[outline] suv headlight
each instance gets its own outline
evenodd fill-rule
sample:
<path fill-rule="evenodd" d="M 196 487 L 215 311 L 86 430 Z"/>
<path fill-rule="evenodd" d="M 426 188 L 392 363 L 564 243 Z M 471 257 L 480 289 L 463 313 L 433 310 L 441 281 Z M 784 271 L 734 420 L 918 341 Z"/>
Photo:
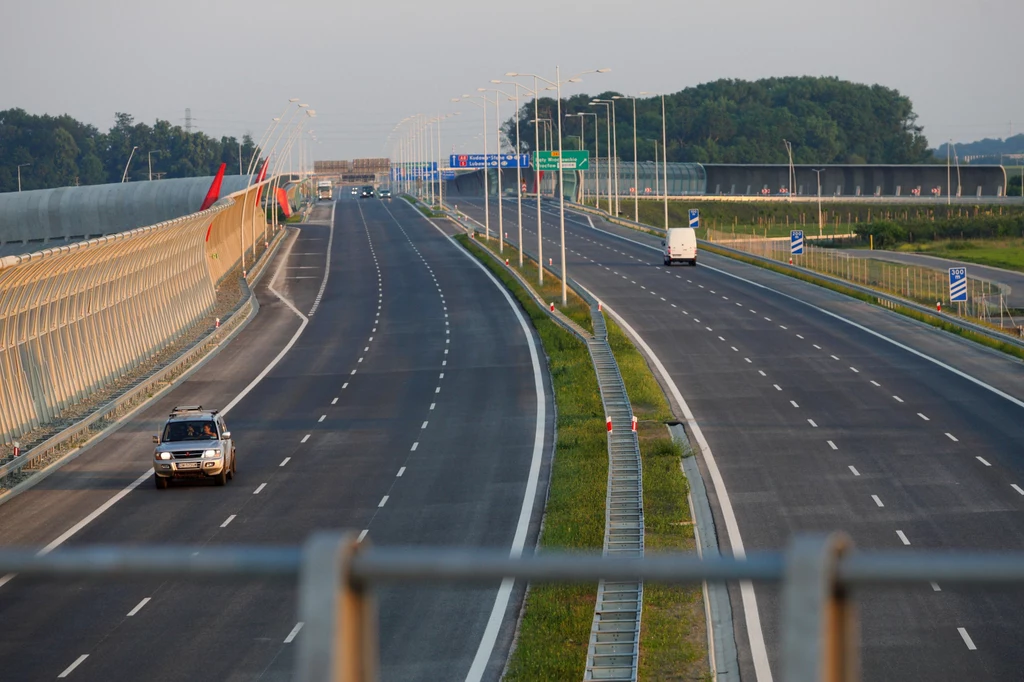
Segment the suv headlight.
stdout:
<path fill-rule="evenodd" d="M 162 460 L 170 460 L 171 458 L 171 453 L 167 452 L 158 452 L 160 453 L 156 453 L 156 458 Z"/>
<path fill-rule="evenodd" d="M 208 449 L 203 452 L 203 458 L 215 458 L 220 456 L 220 451 L 213 449 Z"/>

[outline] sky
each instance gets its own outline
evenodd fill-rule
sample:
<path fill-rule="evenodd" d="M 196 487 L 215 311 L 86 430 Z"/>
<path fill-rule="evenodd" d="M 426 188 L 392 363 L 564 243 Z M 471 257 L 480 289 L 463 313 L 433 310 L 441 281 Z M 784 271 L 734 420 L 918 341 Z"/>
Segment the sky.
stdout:
<path fill-rule="evenodd" d="M 151 125 L 158 117 L 183 126 L 187 107 L 197 128 L 213 136 L 250 134 L 260 140 L 274 116 L 297 123 L 303 114 L 290 118 L 297 97 L 317 114 L 304 125 L 318 140 L 309 142 L 313 159 L 338 159 L 387 156 L 396 125 L 410 115 L 454 115 L 442 124 L 442 151 L 482 152 L 481 108 L 451 99 L 503 78 L 506 72 L 536 73 L 554 81 L 557 65 L 563 78 L 604 67 L 612 70 L 563 87 L 563 96 L 604 91 L 667 93 L 720 78 L 753 79 L 776 76 L 821 75 L 894 88 L 911 98 L 930 146 L 1024 132 L 1023 7 L 1022 0 L 791 0 L 782 3 L 759 0 L 550 0 L 495 3 L 491 0 L 393 0 L 383 2 L 230 0 L 52 0 L 4 1 L 4 40 L 0 42 L 0 110 L 18 106 L 34 114 L 67 114 L 105 130 L 112 125 L 115 112 L 126 112 Z M 489 143 L 493 152 L 494 108 L 488 115 Z M 515 104 L 502 101 L 501 119 L 511 116 Z"/>

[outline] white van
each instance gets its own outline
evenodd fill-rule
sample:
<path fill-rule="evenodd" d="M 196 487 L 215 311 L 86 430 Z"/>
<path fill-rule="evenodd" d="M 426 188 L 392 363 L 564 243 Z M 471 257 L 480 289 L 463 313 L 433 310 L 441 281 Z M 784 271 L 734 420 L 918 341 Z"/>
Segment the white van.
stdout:
<path fill-rule="evenodd" d="M 695 266 L 697 262 L 697 245 L 695 229 L 686 227 L 680 228 L 669 228 L 666 239 L 662 243 L 664 250 L 663 256 L 665 266 L 671 265 L 674 261 L 685 261 Z"/>

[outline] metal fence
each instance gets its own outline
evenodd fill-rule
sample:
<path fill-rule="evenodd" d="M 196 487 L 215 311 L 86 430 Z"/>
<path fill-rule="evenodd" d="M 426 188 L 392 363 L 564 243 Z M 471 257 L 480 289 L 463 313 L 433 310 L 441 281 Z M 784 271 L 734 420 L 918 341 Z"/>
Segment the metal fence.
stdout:
<path fill-rule="evenodd" d="M 998 285 L 990 281 L 968 277 L 967 302 L 950 305 L 948 275 L 945 270 L 852 255 L 837 249 L 820 247 L 805 241 L 803 254 L 792 256 L 789 238 L 767 238 L 756 235 L 744 235 L 708 229 L 706 239 L 710 242 L 779 262 L 791 263 L 807 269 L 892 294 L 923 305 L 936 306 L 964 317 L 972 317 L 994 325 L 1015 328 L 1016 323 L 1008 308 Z"/>
<path fill-rule="evenodd" d="M 377 612 L 373 588 L 387 584 L 434 584 L 443 583 L 495 585 L 505 579 L 550 582 L 642 581 L 680 584 L 685 583 L 750 581 L 782 584 L 778 678 L 793 682 L 853 682 L 860 679 L 858 616 L 853 593 L 863 588 L 904 587 L 937 581 L 962 586 L 1006 586 L 1024 582 L 1024 552 L 968 553 L 925 551 L 856 551 L 845 534 L 795 536 L 786 552 L 765 552 L 703 560 L 688 554 L 649 555 L 641 559 L 620 559 L 589 555 L 552 553 L 514 558 L 499 550 L 409 547 L 381 549 L 359 541 L 356 532 L 313 534 L 303 547 L 73 547 L 45 553 L 30 549 L 0 548 L 0 574 L 24 574 L 57 578 L 92 578 L 110 580 L 126 576 L 160 577 L 170 579 L 200 578 L 235 582 L 241 577 L 298 582 L 298 620 L 304 624 L 293 671 L 296 682 L 370 682 L 378 679 Z"/>

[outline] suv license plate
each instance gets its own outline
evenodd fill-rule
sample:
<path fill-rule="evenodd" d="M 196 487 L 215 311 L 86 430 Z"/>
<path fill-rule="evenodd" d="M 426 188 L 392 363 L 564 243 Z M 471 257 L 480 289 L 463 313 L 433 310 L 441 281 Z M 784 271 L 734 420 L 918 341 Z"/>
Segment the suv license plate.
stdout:
<path fill-rule="evenodd" d="M 178 469 L 197 469 L 201 466 L 199 462 L 187 462 L 185 463 L 178 463 L 177 466 Z"/>

